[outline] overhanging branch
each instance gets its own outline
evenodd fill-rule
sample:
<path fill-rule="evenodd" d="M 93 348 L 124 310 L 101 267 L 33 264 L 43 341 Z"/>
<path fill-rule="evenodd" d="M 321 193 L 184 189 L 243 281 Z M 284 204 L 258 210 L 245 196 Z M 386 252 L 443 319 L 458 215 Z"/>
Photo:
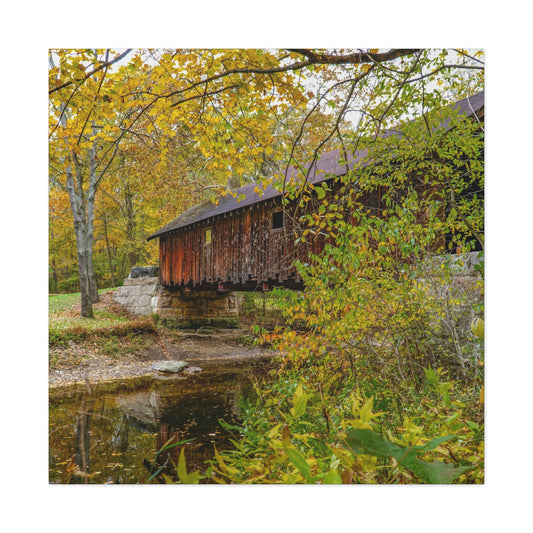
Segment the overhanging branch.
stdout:
<path fill-rule="evenodd" d="M 103 62 L 94 69 L 85 75 L 85 77 L 80 80 L 71 80 L 49 90 L 49 94 L 51 94 L 75 83 L 75 81 L 79 81 L 81 86 L 84 82 L 88 79 L 101 70 L 112 65 L 127 56 L 133 49 L 127 49 L 126 51 L 120 54 L 113 59 L 112 60 Z"/>
<path fill-rule="evenodd" d="M 246 74 L 267 75 L 291 71 L 297 71 L 312 65 L 322 65 L 365 64 L 380 63 L 393 60 L 401 57 L 414 54 L 420 51 L 420 49 L 393 49 L 383 53 L 359 52 L 343 55 L 323 53 L 316 53 L 306 49 L 291 49 L 290 52 L 297 53 L 306 57 L 306 60 L 299 61 L 276 67 L 264 68 L 241 68 L 229 69 L 221 73 L 210 76 L 191 84 L 187 87 L 170 92 L 165 96 L 168 98 L 191 90 L 201 85 L 205 85 L 225 77 L 235 74 Z"/>

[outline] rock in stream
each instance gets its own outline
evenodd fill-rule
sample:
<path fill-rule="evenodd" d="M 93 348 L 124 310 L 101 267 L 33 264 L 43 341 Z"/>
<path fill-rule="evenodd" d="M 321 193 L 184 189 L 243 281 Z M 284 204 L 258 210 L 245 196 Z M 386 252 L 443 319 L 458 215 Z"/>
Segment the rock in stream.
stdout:
<path fill-rule="evenodd" d="M 151 368 L 154 370 L 165 373 L 179 373 L 184 369 L 189 366 L 187 362 L 181 361 L 176 361 L 165 360 L 161 361 L 157 361 L 152 364 Z"/>

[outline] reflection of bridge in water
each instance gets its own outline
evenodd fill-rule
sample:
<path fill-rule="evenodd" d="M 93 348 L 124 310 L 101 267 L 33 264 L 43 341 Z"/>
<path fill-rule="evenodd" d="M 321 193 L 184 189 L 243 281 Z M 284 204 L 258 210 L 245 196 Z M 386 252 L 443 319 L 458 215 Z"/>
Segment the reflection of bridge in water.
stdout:
<path fill-rule="evenodd" d="M 156 434 L 156 452 L 166 445 L 192 439 L 189 443 L 172 447 L 153 458 L 145 458 L 144 464 L 152 474 L 165 464 L 164 473 L 171 475 L 176 473 L 171 463 L 177 464 L 180 453 L 184 451 L 188 471 L 198 470 L 205 473 L 205 459 L 212 456 L 215 443 L 219 451 L 229 445 L 230 434 L 220 426 L 219 419 L 231 422 L 237 420 L 240 414 L 239 404 L 243 396 L 251 392 L 252 387 L 243 372 L 229 368 L 221 373 L 207 372 L 185 377 L 164 378 L 156 383 L 152 389 L 123 395 L 117 399 L 117 403 L 130 425 L 143 431 Z"/>
<path fill-rule="evenodd" d="M 229 439 L 236 438 L 220 425 L 219 420 L 238 423 L 242 398 L 253 396 L 253 389 L 249 375 L 265 376 L 269 366 L 268 359 L 243 359 L 224 362 L 209 360 L 203 362 L 204 371 L 195 374 L 156 378 L 150 387 L 135 392 L 105 393 L 95 388 L 91 394 L 50 404 L 49 423 L 49 483 L 69 484 L 90 483 L 138 484 L 147 482 L 151 474 L 169 459 L 164 471 L 174 479 L 176 472 L 171 462 L 177 463 L 183 448 L 188 472 L 199 470 L 203 474 L 206 468 L 205 461 L 214 457 L 214 444 L 220 450 L 231 446 Z M 170 448 L 168 453 L 156 453 L 172 439 L 171 443 L 192 439 L 190 443 Z"/>

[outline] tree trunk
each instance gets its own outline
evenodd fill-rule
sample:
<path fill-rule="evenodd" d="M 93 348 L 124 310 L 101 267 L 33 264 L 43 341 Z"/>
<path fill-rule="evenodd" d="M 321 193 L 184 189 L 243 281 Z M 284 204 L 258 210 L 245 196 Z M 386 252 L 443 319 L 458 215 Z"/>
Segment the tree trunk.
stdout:
<path fill-rule="evenodd" d="M 81 303 L 81 315 L 84 317 L 91 318 L 94 316 L 90 291 L 90 284 L 87 265 L 87 255 L 82 251 L 78 249 L 78 261 L 80 281 Z"/>
<path fill-rule="evenodd" d="M 104 234 L 108 259 L 109 266 L 111 279 L 111 286 L 114 287 L 116 286 L 114 278 L 114 272 L 111 252 L 109 242 L 107 228 L 107 219 L 104 210 L 103 216 L 104 230 Z"/>
<path fill-rule="evenodd" d="M 59 292 L 58 289 L 58 283 L 57 268 L 55 259 L 52 256 L 51 261 L 51 268 L 52 280 L 51 284 L 49 279 L 49 292 Z M 53 242 L 54 238 L 54 233 L 55 232 L 51 231 L 50 240 L 49 246 Z"/>
<path fill-rule="evenodd" d="M 91 318 L 94 316 L 92 302 L 88 261 L 90 256 L 87 252 L 87 225 L 85 199 L 81 181 L 82 179 L 80 174 L 81 170 L 78 165 L 75 154 L 71 154 L 71 159 L 74 163 L 78 185 L 77 191 L 75 184 L 71 166 L 69 164 L 66 169 L 67 179 L 67 186 L 73 215 L 75 235 L 76 239 L 81 299 L 81 316 Z"/>
<path fill-rule="evenodd" d="M 127 277 L 127 276 L 124 270 L 125 266 L 125 259 L 126 255 L 124 254 L 122 255 L 121 270 L 121 278 L 123 279 Z"/>
<path fill-rule="evenodd" d="M 73 216 L 77 248 L 80 281 L 81 303 L 81 314 L 85 317 L 94 317 L 92 304 L 99 301 L 97 285 L 93 265 L 94 215 L 95 196 L 100 182 L 116 155 L 119 145 L 117 140 L 112 154 L 108 158 L 107 163 L 102 170 L 97 171 L 97 145 L 96 140 L 97 132 L 93 121 L 93 132 L 94 138 L 92 146 L 88 152 L 88 158 L 84 163 L 80 162 L 76 148 L 71 149 L 61 161 L 65 164 L 66 180 L 66 188 L 68 192 Z M 84 190 L 84 181 L 86 177 L 87 163 L 89 168 L 89 179 L 88 187 L 86 180 Z M 62 113 L 61 125 L 66 128 L 66 114 Z M 84 124 L 78 140 L 77 147 L 86 129 Z M 62 103 L 61 112 L 65 111 L 65 107 Z"/>
<path fill-rule="evenodd" d="M 128 256 L 130 269 L 135 266 L 136 266 L 138 257 L 136 252 L 135 231 L 135 224 L 133 204 L 133 195 L 126 184 L 125 195 L 126 226 L 127 239 L 128 241 Z"/>
<path fill-rule="evenodd" d="M 87 261 L 90 292 L 92 303 L 96 303 L 99 302 L 98 288 L 94 271 L 93 258 L 94 228 L 94 206 L 96 191 L 97 176 L 96 173 L 96 142 L 94 141 L 93 146 L 89 152 L 90 178 L 89 176 L 89 189 L 87 197 L 87 247 L 88 261 Z M 93 129 L 93 135 L 95 132 Z"/>
<path fill-rule="evenodd" d="M 52 271 L 52 287 L 49 287 L 49 291 L 53 286 L 53 291 L 51 292 L 59 292 L 58 289 L 58 283 L 57 268 L 56 264 L 55 259 L 51 259 Z"/>

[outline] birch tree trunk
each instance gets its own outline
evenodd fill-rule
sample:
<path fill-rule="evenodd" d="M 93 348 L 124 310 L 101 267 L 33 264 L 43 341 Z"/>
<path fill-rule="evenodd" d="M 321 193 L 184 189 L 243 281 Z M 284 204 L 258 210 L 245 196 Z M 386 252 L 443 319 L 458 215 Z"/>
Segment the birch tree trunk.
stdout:
<path fill-rule="evenodd" d="M 81 315 L 85 317 L 94 317 L 92 305 L 93 299 L 91 285 L 92 262 L 93 222 L 92 213 L 94 210 L 94 190 L 86 196 L 83 187 L 83 169 L 79 163 L 74 153 L 70 153 L 70 159 L 71 163 L 66 167 L 67 181 L 67 188 L 72 209 L 77 248 L 78 266 L 80 282 L 81 304 Z M 75 177 L 72 169 L 74 167 Z"/>
<path fill-rule="evenodd" d="M 112 287 L 115 287 L 114 270 L 111 251 L 110 246 L 108 235 L 107 226 L 107 218 L 104 210 L 103 216 L 104 238 L 105 236 L 106 247 L 108 259 Z"/>
<path fill-rule="evenodd" d="M 66 178 L 66 188 L 68 192 L 73 216 L 75 236 L 76 240 L 81 299 L 81 316 L 90 318 L 94 316 L 92 304 L 90 273 L 93 267 L 88 265 L 92 262 L 92 219 L 87 218 L 86 200 L 83 185 L 83 167 L 79 162 L 75 152 L 72 149 L 64 159 Z M 66 127 L 66 119 L 65 106 L 61 104 L 62 117 L 61 122 L 62 126 Z M 89 197 L 94 204 L 94 191 L 89 190 Z M 91 159 L 94 161 L 94 154 Z"/>
<path fill-rule="evenodd" d="M 94 232 L 94 204 L 98 180 L 96 170 L 96 142 L 93 142 L 93 148 L 89 151 L 90 165 L 90 169 L 89 190 L 87 198 L 87 236 L 88 240 L 87 244 L 88 262 L 88 274 L 91 299 L 92 303 L 96 303 L 99 302 L 98 290 L 93 267 L 93 254 Z"/>

